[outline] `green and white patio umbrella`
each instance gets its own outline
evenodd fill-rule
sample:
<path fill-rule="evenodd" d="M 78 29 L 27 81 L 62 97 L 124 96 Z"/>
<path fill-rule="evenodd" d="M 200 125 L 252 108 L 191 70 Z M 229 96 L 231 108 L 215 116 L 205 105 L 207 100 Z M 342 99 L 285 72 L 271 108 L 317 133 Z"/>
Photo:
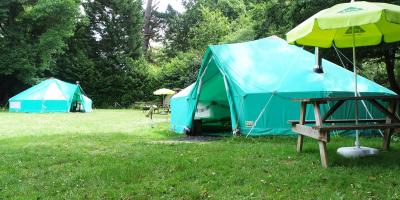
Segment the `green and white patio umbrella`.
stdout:
<path fill-rule="evenodd" d="M 338 4 L 330 8 L 321 11 L 311 17 L 296 27 L 286 34 L 288 43 L 295 43 L 301 45 L 313 46 L 325 48 L 331 47 L 333 43 L 339 48 L 348 48 L 353 47 L 377 45 L 383 42 L 389 43 L 399 41 L 400 39 L 400 6 L 384 3 L 378 3 L 359 1 L 361 2 L 354 2 Z"/>
<path fill-rule="evenodd" d="M 288 42 L 292 44 L 329 48 L 334 44 L 338 48 L 353 48 L 353 61 L 355 96 L 358 96 L 357 85 L 357 73 L 356 64 L 355 47 L 377 45 L 383 42 L 390 43 L 400 41 L 400 6 L 384 3 L 359 1 L 361 2 L 352 1 L 349 3 L 338 4 L 330 8 L 322 10 L 299 25 L 286 34 Z M 347 147 L 338 149 L 339 154 L 349 157 L 354 157 L 373 154 L 377 153 L 377 150 L 370 148 L 360 146 L 359 139 L 359 132 L 357 129 L 355 147 Z M 358 110 L 357 101 L 355 101 L 355 113 L 356 125 L 358 122 Z"/>

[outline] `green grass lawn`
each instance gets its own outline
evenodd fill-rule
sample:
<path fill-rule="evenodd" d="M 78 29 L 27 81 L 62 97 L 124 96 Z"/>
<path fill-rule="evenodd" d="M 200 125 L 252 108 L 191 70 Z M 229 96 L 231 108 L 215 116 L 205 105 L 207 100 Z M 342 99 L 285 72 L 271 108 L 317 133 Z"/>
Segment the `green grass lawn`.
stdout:
<path fill-rule="evenodd" d="M 305 139 L 303 154 L 298 154 L 295 150 L 296 137 L 278 137 L 256 138 L 231 137 L 216 141 L 198 143 L 178 143 L 164 142 L 181 136 L 168 131 L 167 116 L 156 115 L 155 127 L 151 128 L 149 122 L 142 112 L 130 110 L 96 110 L 92 113 L 44 114 L 25 114 L 0 112 L 0 199 L 191 199 L 371 199 L 400 199 L 400 142 L 392 141 L 392 151 L 381 153 L 378 157 L 350 160 L 339 157 L 335 152 L 338 147 L 353 145 L 353 138 L 345 137 L 332 137 L 332 141 L 328 145 L 330 168 L 325 169 L 320 166 L 318 145 L 314 140 Z M 362 138 L 362 144 L 380 148 L 381 138 Z"/>

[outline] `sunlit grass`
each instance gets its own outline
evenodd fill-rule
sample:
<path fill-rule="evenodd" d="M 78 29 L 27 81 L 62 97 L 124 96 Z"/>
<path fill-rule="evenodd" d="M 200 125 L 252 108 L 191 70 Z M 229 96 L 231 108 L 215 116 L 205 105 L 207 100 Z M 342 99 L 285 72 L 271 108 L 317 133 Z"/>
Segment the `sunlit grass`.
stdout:
<path fill-rule="evenodd" d="M 161 141 L 182 137 L 169 131 L 166 115 L 156 115 L 155 126 L 151 128 L 149 119 L 144 117 L 144 113 L 132 110 L 97 110 L 92 113 L 42 114 L 0 113 L 0 124 L 2 128 L 0 135 L 0 199 L 18 198 L 25 199 L 151 199 L 300 199 L 400 199 L 400 151 L 398 142 L 393 142 L 391 151 L 382 153 L 377 157 L 354 160 L 348 160 L 337 156 L 335 152 L 338 147 L 353 145 L 353 138 L 334 137 L 328 145 L 330 168 L 325 170 L 320 166 L 318 146 L 314 140 L 306 139 L 303 153 L 299 154 L 294 151 L 296 138 L 290 137 L 244 138 L 240 137 L 236 138 L 229 137 L 218 141 L 189 143 L 165 143 Z M 380 148 L 381 138 L 362 138 L 363 145 Z"/>

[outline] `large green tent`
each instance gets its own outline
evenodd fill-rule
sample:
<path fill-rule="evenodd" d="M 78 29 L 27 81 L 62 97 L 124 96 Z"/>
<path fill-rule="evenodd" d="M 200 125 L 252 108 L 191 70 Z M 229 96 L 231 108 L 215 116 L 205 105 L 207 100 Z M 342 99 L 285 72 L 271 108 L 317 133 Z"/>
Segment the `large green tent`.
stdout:
<path fill-rule="evenodd" d="M 69 112 L 71 111 L 88 112 L 92 111 L 92 101 L 88 97 L 83 94 L 81 87 L 77 84 L 72 84 L 54 78 L 50 78 L 24 91 L 9 99 L 9 112 L 31 112 L 36 113 L 59 112 Z"/>
<path fill-rule="evenodd" d="M 193 131 L 199 123 L 203 132 L 217 133 L 226 132 L 238 132 L 255 136 L 259 135 L 290 134 L 291 128 L 287 120 L 299 119 L 299 103 L 293 102 L 290 98 L 350 96 L 354 95 L 354 78 L 351 72 L 326 60 L 322 60 L 323 73 L 317 73 L 312 70 L 315 63 L 315 56 L 299 47 L 289 44 L 284 40 L 275 36 L 254 41 L 234 44 L 212 45 L 207 48 L 195 83 L 171 98 L 171 127 L 175 132 L 182 133 L 186 131 Z M 358 75 L 358 84 L 360 95 L 394 95 L 395 93 L 388 89 Z M 367 102 L 362 102 L 360 106 L 360 118 L 371 118 L 382 117 L 382 113 L 374 108 Z M 333 118 L 353 118 L 353 110 L 351 102 L 344 105 L 334 114 Z M 308 109 L 307 119 L 313 119 L 314 115 L 312 109 Z M 327 104 L 322 109 L 323 113 L 331 105 Z"/>

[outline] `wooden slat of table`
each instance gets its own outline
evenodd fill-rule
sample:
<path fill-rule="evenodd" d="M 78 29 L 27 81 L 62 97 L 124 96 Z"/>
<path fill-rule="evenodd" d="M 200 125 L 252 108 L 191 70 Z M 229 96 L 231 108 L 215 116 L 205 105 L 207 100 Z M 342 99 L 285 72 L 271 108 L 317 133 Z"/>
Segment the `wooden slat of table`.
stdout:
<path fill-rule="evenodd" d="M 314 105 L 314 109 L 315 123 L 317 126 L 321 126 L 322 124 L 322 120 L 320 110 L 319 103 L 315 102 Z"/>
<path fill-rule="evenodd" d="M 327 124 L 332 123 L 352 123 L 356 121 L 353 119 L 335 119 L 331 120 L 326 120 L 322 122 Z M 386 122 L 386 119 L 358 119 L 358 122 L 363 123 L 373 122 L 382 123 Z M 304 124 L 315 124 L 315 120 L 306 120 L 305 119 Z M 294 124 L 298 124 L 300 123 L 299 120 L 288 120 L 289 123 Z"/>
<path fill-rule="evenodd" d="M 302 125 L 305 123 L 306 116 L 307 104 L 302 102 L 301 101 L 300 113 L 300 117 L 299 124 Z M 298 137 L 297 144 L 296 146 L 297 152 L 301 152 L 303 147 L 303 145 L 304 135 L 299 134 Z"/>
<path fill-rule="evenodd" d="M 324 121 L 328 119 L 341 105 L 346 101 L 344 100 L 340 100 L 336 102 L 335 105 L 330 108 L 325 114 L 322 119 Z"/>
<path fill-rule="evenodd" d="M 372 104 L 379 110 L 392 120 L 396 122 L 400 122 L 400 120 L 397 116 L 387 109 L 377 101 L 373 99 L 369 99 L 368 101 Z"/>
<path fill-rule="evenodd" d="M 400 128 L 400 123 L 393 123 L 389 124 L 368 124 L 350 125 L 342 125 L 324 126 L 313 126 L 311 127 L 315 130 L 325 131 L 338 130 L 358 130 L 373 129 L 377 129 L 396 128 Z"/>
<path fill-rule="evenodd" d="M 322 167 L 327 168 L 328 166 L 328 162 L 327 151 L 326 142 L 324 141 L 318 141 L 319 143 L 320 156 Z"/>
<path fill-rule="evenodd" d="M 308 103 L 317 102 L 336 101 L 343 100 L 365 100 L 372 99 L 387 100 L 391 100 L 395 99 L 396 100 L 400 100 L 400 95 L 381 95 L 379 96 L 362 96 L 354 97 L 356 96 L 340 97 L 333 97 L 315 98 L 293 98 L 292 101 L 299 102 L 304 102 Z"/>
<path fill-rule="evenodd" d="M 389 150 L 390 146 L 390 139 L 392 134 L 394 130 L 395 129 L 390 128 L 386 128 L 384 131 L 384 133 L 382 145 L 383 150 Z M 391 101 L 389 104 L 388 111 L 392 113 L 395 113 L 397 105 L 397 101 Z M 390 117 L 386 117 L 386 122 L 387 124 L 391 124 L 393 121 Z"/>
<path fill-rule="evenodd" d="M 320 139 L 318 140 L 319 146 L 321 163 L 324 168 L 327 168 L 328 166 L 327 148 L 326 145 L 328 141 L 326 135 L 327 137 L 327 132 L 325 131 L 318 130 L 318 136 L 324 139 Z M 322 121 L 320 109 L 320 102 L 315 102 L 313 103 L 314 107 L 315 123 L 317 126 L 321 126 L 322 125 Z"/>
<path fill-rule="evenodd" d="M 320 131 L 313 128 L 314 127 L 302 125 L 301 124 L 297 124 L 293 126 L 292 125 L 292 130 L 300 135 L 307 136 L 313 138 L 317 140 L 319 140 L 327 142 L 328 140 L 327 136 L 324 134 L 320 134 Z"/>

